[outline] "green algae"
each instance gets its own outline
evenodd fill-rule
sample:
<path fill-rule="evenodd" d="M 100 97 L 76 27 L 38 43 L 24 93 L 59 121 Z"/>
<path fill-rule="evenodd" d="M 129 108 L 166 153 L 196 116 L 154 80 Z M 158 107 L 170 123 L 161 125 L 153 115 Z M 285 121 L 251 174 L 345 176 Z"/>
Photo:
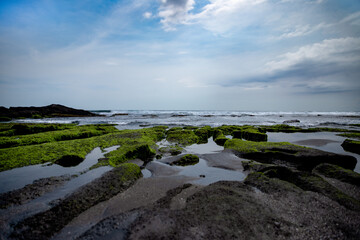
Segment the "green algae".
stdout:
<path fill-rule="evenodd" d="M 198 139 L 198 144 L 202 144 L 207 143 L 209 138 L 212 136 L 214 131 L 213 130 L 210 126 L 206 126 L 204 127 L 195 129 L 194 132 L 197 137 L 198 135 L 199 141 Z"/>
<path fill-rule="evenodd" d="M 195 155 L 191 154 L 187 154 L 187 155 L 182 156 L 180 159 L 173 162 L 172 163 L 171 165 L 186 166 L 190 165 L 194 165 L 198 163 L 199 161 L 199 157 Z"/>
<path fill-rule="evenodd" d="M 193 132 L 195 131 L 179 128 L 173 128 L 169 130 L 168 130 L 166 134 L 166 139 L 170 142 L 174 142 L 184 146 L 191 145 L 196 143 L 199 141 L 199 137 Z"/>
<path fill-rule="evenodd" d="M 292 147 L 296 148 L 301 147 L 299 148 L 304 148 L 306 147 L 302 147 L 286 142 L 262 142 L 246 141 L 239 139 L 231 139 L 227 141 L 226 142 L 224 146 L 224 147 L 228 149 L 232 149 L 242 153 L 246 153 L 261 152 L 266 150 L 275 148 L 284 147 L 284 146 L 292 148 Z"/>
<path fill-rule="evenodd" d="M 0 171 L 3 171 L 18 167 L 56 161 L 64 156 L 76 156 L 83 158 L 93 149 L 97 147 L 105 148 L 117 145 L 121 145 L 118 149 L 107 154 L 108 163 L 113 166 L 117 166 L 125 161 L 137 158 L 147 161 L 155 155 L 156 142 L 164 136 L 165 127 L 157 127 L 153 128 L 132 130 L 124 130 L 88 138 L 53 142 L 24 146 L 0 149 Z"/>
<path fill-rule="evenodd" d="M 220 129 L 215 129 L 213 133 L 213 139 L 216 144 L 220 146 L 224 146 L 225 143 L 228 139 Z"/>
<path fill-rule="evenodd" d="M 334 178 L 339 180 L 343 182 L 345 182 L 356 185 L 356 186 L 360 186 L 360 174 L 355 172 L 348 169 L 345 169 L 339 166 L 331 164 L 324 163 L 317 166 L 313 171 L 315 173 L 323 175 L 326 177 L 330 178 Z"/>
<path fill-rule="evenodd" d="M 251 126 L 244 126 L 237 130 L 233 131 L 232 135 L 234 138 L 243 139 L 251 141 L 267 141 L 267 137 L 266 133 L 261 132 L 261 129 Z"/>
<path fill-rule="evenodd" d="M 181 153 L 184 149 L 179 146 L 175 145 L 176 146 L 170 145 L 172 146 L 162 147 L 158 149 L 159 152 L 164 154 L 165 153 L 169 153 L 173 156 L 181 154 Z"/>
<path fill-rule="evenodd" d="M 353 138 L 360 139 L 360 133 L 358 132 L 353 132 L 349 133 L 345 133 L 339 134 L 337 135 L 339 136 L 350 138 Z"/>
<path fill-rule="evenodd" d="M 357 200 L 340 191 L 340 190 L 333 186 L 321 177 L 315 174 L 308 172 L 302 172 L 294 171 L 284 167 L 276 166 L 263 172 L 265 176 L 272 178 L 277 178 L 284 181 L 289 182 L 295 185 L 305 191 L 310 191 L 317 192 L 324 195 L 333 200 L 350 209 L 360 209 L 360 202 Z"/>
<path fill-rule="evenodd" d="M 117 132 L 118 131 L 114 126 L 110 125 L 85 125 L 81 126 L 77 126 L 76 128 L 61 130 L 53 131 L 49 131 L 31 134 L 23 135 L 18 135 L 10 137 L 0 137 L 0 148 L 4 148 L 21 146 L 38 144 L 50 142 L 63 141 L 77 139 L 87 138 L 95 136 L 103 135 L 107 133 Z"/>
<path fill-rule="evenodd" d="M 22 135 L 39 133 L 59 130 L 72 129 L 77 127 L 76 124 L 51 124 L 43 123 L 45 124 L 25 123 L 0 123 L 0 136 L 11 136 Z"/>

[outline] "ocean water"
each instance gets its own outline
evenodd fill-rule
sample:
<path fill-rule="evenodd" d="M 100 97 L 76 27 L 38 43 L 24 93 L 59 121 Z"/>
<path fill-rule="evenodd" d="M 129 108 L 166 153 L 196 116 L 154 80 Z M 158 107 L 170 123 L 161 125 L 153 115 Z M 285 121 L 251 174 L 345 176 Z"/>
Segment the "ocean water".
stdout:
<path fill-rule="evenodd" d="M 345 128 L 360 130 L 359 126 L 352 126 L 352 124 L 360 124 L 360 112 L 253 112 L 231 111 L 176 111 L 138 110 L 99 110 L 97 111 L 91 111 L 101 115 L 97 117 L 67 118 L 31 119 L 25 119 L 15 121 L 17 122 L 56 123 L 79 123 L 80 125 L 105 123 L 116 124 L 118 129 L 133 129 L 158 125 L 177 126 L 203 126 L 208 125 L 214 127 L 225 125 L 270 125 L 281 124 L 287 121 L 297 120 L 287 124 L 304 128 L 313 127 L 322 127 Z"/>

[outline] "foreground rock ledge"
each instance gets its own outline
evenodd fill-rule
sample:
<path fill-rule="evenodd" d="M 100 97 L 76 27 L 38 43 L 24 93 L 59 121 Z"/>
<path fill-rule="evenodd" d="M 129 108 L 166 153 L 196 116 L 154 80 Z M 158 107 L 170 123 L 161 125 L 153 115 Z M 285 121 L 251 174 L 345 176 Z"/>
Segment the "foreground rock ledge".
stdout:
<path fill-rule="evenodd" d="M 305 177 L 302 172 L 297 173 L 285 168 L 285 172 L 291 172 L 303 180 L 295 184 L 286 180 L 281 180 L 277 177 L 285 178 L 281 174 L 276 176 L 276 171 L 270 171 L 268 176 L 261 172 L 252 172 L 244 182 L 218 182 L 204 188 L 186 199 L 186 205 L 182 208 L 173 208 L 173 200 L 186 189 L 191 188 L 191 185 L 186 185 L 170 191 L 165 197 L 152 206 L 137 209 L 105 219 L 83 234 L 79 239 L 195 239 L 360 239 L 360 213 L 358 200 L 346 197 L 340 201 L 329 197 L 330 193 L 318 191 L 316 183 L 314 189 L 311 189 L 312 179 L 315 175 L 308 173 Z M 326 183 L 329 190 L 333 188 Z M 326 180 L 319 180 L 321 184 Z"/>
<path fill-rule="evenodd" d="M 136 164 L 126 163 L 106 173 L 100 178 L 96 179 L 92 182 L 84 186 L 63 200 L 58 204 L 52 208 L 46 211 L 23 220 L 14 227 L 14 230 L 10 236 L 11 239 L 50 239 L 54 234 L 60 230 L 75 217 L 84 211 L 98 203 L 109 199 L 132 185 L 136 180 L 142 176 L 140 169 Z"/>

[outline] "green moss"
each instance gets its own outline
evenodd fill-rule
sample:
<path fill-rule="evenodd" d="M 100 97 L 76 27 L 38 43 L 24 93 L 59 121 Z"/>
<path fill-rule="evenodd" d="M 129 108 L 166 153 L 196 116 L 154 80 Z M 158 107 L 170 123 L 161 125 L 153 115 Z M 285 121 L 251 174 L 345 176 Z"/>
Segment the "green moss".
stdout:
<path fill-rule="evenodd" d="M 330 184 L 321 177 L 317 175 L 307 172 L 303 172 L 293 171 L 285 167 L 275 166 L 272 168 L 268 169 L 263 173 L 268 177 L 273 178 L 277 178 L 284 181 L 291 183 L 304 190 L 305 191 L 310 191 L 317 192 L 326 196 L 333 200 L 334 200 L 341 204 L 350 209 L 355 209 L 360 210 L 360 202 L 342 192 Z"/>
<path fill-rule="evenodd" d="M 351 152 L 355 153 L 360 154 L 360 141 L 353 140 L 349 139 L 347 139 L 342 143 L 341 147 L 342 146 L 345 151 Z"/>
<path fill-rule="evenodd" d="M 213 137 L 214 141 L 217 145 L 224 146 L 225 142 L 229 139 L 227 138 L 226 138 L 222 131 L 223 130 L 217 129 L 215 129 L 213 133 Z"/>
<path fill-rule="evenodd" d="M 115 167 L 122 163 L 126 162 L 126 161 L 138 158 L 146 162 L 151 161 L 154 156 L 156 155 L 156 151 L 150 147 L 148 142 L 141 140 L 137 140 L 139 141 L 133 141 L 133 143 L 130 143 L 124 144 L 119 148 L 118 149 L 107 154 L 106 155 L 109 159 L 109 163 L 110 165 Z"/>
<path fill-rule="evenodd" d="M 286 142 L 261 142 L 245 141 L 238 139 L 230 139 L 225 143 L 224 147 L 228 149 L 232 149 L 242 153 L 246 153 L 259 152 L 264 151 L 271 148 L 276 148 L 285 146 L 294 147 L 299 147 L 299 146 Z"/>
<path fill-rule="evenodd" d="M 199 141 L 199 137 L 195 135 L 195 134 L 193 131 L 189 130 L 185 130 L 176 128 L 175 130 L 170 129 L 167 133 L 166 139 L 170 142 L 175 142 L 180 144 L 184 146 L 190 145 L 198 142 Z"/>
<path fill-rule="evenodd" d="M 260 132 L 262 131 L 258 128 L 251 126 L 242 126 L 239 130 L 233 131 L 232 135 L 234 138 L 243 139 L 251 141 L 267 141 L 267 137 L 266 133 Z"/>
<path fill-rule="evenodd" d="M 221 130 L 221 132 L 225 135 L 232 135 L 234 131 L 236 131 L 241 130 L 241 126 L 229 125 L 223 125 L 223 126 L 215 128 L 214 130 Z"/>
<path fill-rule="evenodd" d="M 187 126 L 183 127 L 183 129 L 188 130 L 195 130 L 199 128 L 200 127 L 194 126 Z"/>
<path fill-rule="evenodd" d="M 164 153 L 169 153 L 174 156 L 177 155 L 181 154 L 181 153 L 184 149 L 179 146 L 175 145 L 177 146 L 171 146 L 163 147 L 159 149 L 159 152 Z"/>
<path fill-rule="evenodd" d="M 0 122 L 5 122 L 13 120 L 12 119 L 8 117 L 0 117 Z"/>
<path fill-rule="evenodd" d="M 338 136 L 341 136 L 349 138 L 353 138 L 360 139 L 360 133 L 358 132 L 354 132 L 350 133 L 346 133 L 338 134 Z"/>
<path fill-rule="evenodd" d="M 71 129 L 77 127 L 75 124 L 43 124 L 23 123 L 0 123 L 0 136 L 11 136 L 22 135 L 39 133 L 60 130 Z"/>
<path fill-rule="evenodd" d="M 360 174 L 350 170 L 334 165 L 325 163 L 317 166 L 313 171 L 314 172 L 326 176 L 324 177 L 334 178 L 339 180 L 345 182 L 359 186 L 360 186 Z"/>
<path fill-rule="evenodd" d="M 198 144 L 200 144 L 207 143 L 210 136 L 211 137 L 213 134 L 213 129 L 209 126 L 204 126 L 206 127 L 199 128 L 195 130 L 194 131 L 195 135 L 198 136 L 199 139 Z"/>
<path fill-rule="evenodd" d="M 184 166 L 193 165 L 197 164 L 199 161 L 199 157 L 195 155 L 191 154 L 188 154 L 183 156 L 178 160 L 173 162 L 172 165 Z"/>
<path fill-rule="evenodd" d="M 34 119 L 39 119 L 43 118 L 43 116 L 39 114 L 35 114 L 30 117 Z"/>
<path fill-rule="evenodd" d="M 265 126 L 260 127 L 261 131 L 266 132 L 283 132 L 287 133 L 300 132 L 316 132 L 319 130 L 315 129 L 305 129 L 298 127 L 291 126 L 284 124 L 277 124 L 279 125 Z"/>
<path fill-rule="evenodd" d="M 267 164 L 256 162 L 251 160 L 249 161 L 243 161 L 241 162 L 244 169 L 244 171 L 253 171 L 257 172 L 257 171 L 261 172 L 265 170 L 264 169 L 275 166 L 274 164 Z"/>
<path fill-rule="evenodd" d="M 157 128 L 147 128 L 149 129 L 128 130 L 118 131 L 115 133 L 106 134 L 99 136 L 81 139 L 70 140 L 55 142 L 51 142 L 40 144 L 0 149 L 0 171 L 2 171 L 18 167 L 36 164 L 41 164 L 47 162 L 54 162 L 64 156 L 69 155 L 77 156 L 83 158 L 93 149 L 97 147 L 105 148 L 117 145 L 121 145 L 118 149 L 108 154 L 109 164 L 116 166 L 130 159 L 139 158 L 147 161 L 150 158 L 155 155 L 155 151 L 156 141 L 165 133 Z"/>
<path fill-rule="evenodd" d="M 122 168 L 122 171 L 118 174 L 121 182 L 125 182 L 130 180 L 137 179 L 142 176 L 141 170 L 139 166 L 135 164 L 131 163 L 124 163 L 119 166 L 120 167 Z"/>
<path fill-rule="evenodd" d="M 108 133 L 115 132 L 119 131 L 116 128 L 110 125 L 84 125 L 82 126 L 78 126 L 71 129 L 67 129 L 63 130 L 42 132 L 33 134 L 23 135 L 18 135 L 10 137 L 0 137 L 0 148 L 4 148 L 29 145 L 51 142 L 62 141 L 76 139 L 89 138 L 89 137 L 102 135 Z"/>
<path fill-rule="evenodd" d="M 291 126 L 284 124 L 279 124 L 277 125 L 267 126 L 263 126 L 259 127 L 259 130 L 262 132 L 283 132 L 288 133 L 303 132 L 307 133 L 312 132 L 352 132 L 358 133 L 360 131 L 354 130 L 345 129 L 335 128 L 303 128 L 292 126 Z"/>

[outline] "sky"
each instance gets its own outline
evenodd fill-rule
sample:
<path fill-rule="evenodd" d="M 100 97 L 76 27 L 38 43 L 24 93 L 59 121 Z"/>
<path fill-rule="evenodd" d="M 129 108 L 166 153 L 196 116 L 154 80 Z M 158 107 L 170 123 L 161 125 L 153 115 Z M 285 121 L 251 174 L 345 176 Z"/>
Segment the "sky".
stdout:
<path fill-rule="evenodd" d="M 0 0 L 0 105 L 7 107 L 14 106 L 43 106 L 55 103 L 81 109 L 158 110 L 227 110 L 260 111 L 360 111 L 360 0 L 130 0 Z"/>

